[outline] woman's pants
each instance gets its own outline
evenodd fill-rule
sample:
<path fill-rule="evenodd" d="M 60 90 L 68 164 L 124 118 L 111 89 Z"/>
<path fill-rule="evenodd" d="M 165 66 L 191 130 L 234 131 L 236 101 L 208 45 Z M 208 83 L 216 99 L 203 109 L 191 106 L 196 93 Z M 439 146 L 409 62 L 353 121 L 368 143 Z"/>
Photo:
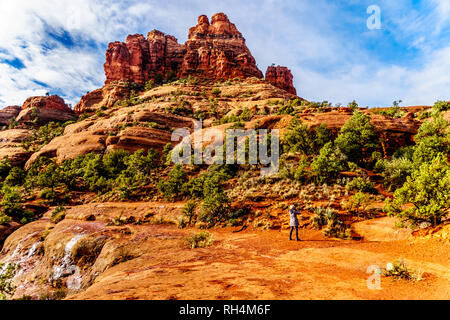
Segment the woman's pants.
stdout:
<path fill-rule="evenodd" d="M 291 227 L 289 239 L 292 240 L 292 235 L 295 227 L 296 235 L 296 240 L 299 240 L 298 231 L 298 226 L 294 227 Z"/>

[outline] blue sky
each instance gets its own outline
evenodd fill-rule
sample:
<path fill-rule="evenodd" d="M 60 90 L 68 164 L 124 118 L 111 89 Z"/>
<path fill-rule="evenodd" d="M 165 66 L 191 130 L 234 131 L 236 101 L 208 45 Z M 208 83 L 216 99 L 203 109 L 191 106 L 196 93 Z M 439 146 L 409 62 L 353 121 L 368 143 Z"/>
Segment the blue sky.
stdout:
<path fill-rule="evenodd" d="M 372 0 L 368 1 L 342 0 L 249 0 L 205 1 L 171 0 L 167 1 L 141 0 L 137 1 L 75 0 L 16 0 L 0 2 L 0 103 L 0 107 L 22 103 L 28 97 L 49 92 L 61 95 L 69 103 L 76 104 L 82 95 L 103 85 L 104 79 L 103 63 L 106 47 L 110 41 L 124 41 L 128 34 L 141 33 L 145 35 L 154 28 L 177 37 L 180 42 L 185 42 L 189 28 L 195 25 L 199 15 L 206 14 L 210 17 L 217 12 L 225 12 L 243 34 L 261 70 L 265 72 L 267 66 L 273 63 L 287 66 L 293 71 L 295 84 L 299 95 L 309 100 L 346 104 L 354 99 L 362 106 L 390 106 L 394 100 L 403 100 L 403 105 L 431 104 L 437 100 L 450 99 L 450 0 Z M 381 10 L 381 30 L 368 30 L 366 22 L 369 16 L 366 9 L 371 5 L 377 5 Z"/>

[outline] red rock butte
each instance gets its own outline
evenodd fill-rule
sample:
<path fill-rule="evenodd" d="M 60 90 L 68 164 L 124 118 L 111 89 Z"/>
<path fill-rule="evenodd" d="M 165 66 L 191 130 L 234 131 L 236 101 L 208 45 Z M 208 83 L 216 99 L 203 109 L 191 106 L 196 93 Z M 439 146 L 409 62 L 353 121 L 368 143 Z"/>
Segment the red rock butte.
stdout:
<path fill-rule="evenodd" d="M 252 77 L 263 78 L 263 73 L 258 69 L 255 59 L 246 45 L 245 39 L 235 26 L 223 12 L 213 15 L 210 22 L 207 16 L 201 15 L 198 19 L 198 24 L 194 27 L 190 28 L 187 43 L 179 44 L 176 38 L 160 31 L 154 30 L 147 34 L 147 38 L 139 34 L 128 36 L 125 43 L 121 42 L 114 42 L 109 44 L 106 54 L 106 62 L 104 66 L 107 84 L 117 81 L 127 81 L 142 84 L 157 77 L 167 78 L 168 74 L 177 78 L 185 78 L 189 76 L 195 76 L 212 80 L 223 80 L 237 78 L 247 78 Z M 271 83 L 292 93 L 296 91 L 292 83 L 292 75 L 286 67 L 275 72 L 269 72 Z"/>
<path fill-rule="evenodd" d="M 291 72 L 287 67 L 277 66 L 269 66 L 266 72 L 266 77 L 265 75 L 266 80 L 273 84 L 275 86 L 283 89 L 292 94 L 297 95 L 296 89 L 293 85 L 293 76 Z"/>
<path fill-rule="evenodd" d="M 73 110 L 66 104 L 62 98 L 56 95 L 49 96 L 37 96 L 28 98 L 21 107 L 19 106 L 10 106 L 0 110 L 0 125 L 8 125 L 13 119 L 19 123 L 33 122 L 37 119 L 41 124 L 53 121 L 65 121 L 72 120 L 75 115 Z"/>

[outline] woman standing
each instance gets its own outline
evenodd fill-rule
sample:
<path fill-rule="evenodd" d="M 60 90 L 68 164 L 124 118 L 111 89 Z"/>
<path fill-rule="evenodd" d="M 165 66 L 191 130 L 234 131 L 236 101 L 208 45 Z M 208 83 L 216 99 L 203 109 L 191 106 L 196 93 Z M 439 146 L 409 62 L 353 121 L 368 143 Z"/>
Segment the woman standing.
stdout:
<path fill-rule="evenodd" d="M 294 204 L 293 206 L 292 204 L 289 209 L 290 219 L 290 224 L 291 228 L 290 233 L 289 240 L 292 240 L 292 235 L 295 227 L 296 235 L 296 241 L 300 241 L 298 234 L 299 221 L 298 220 L 297 216 L 299 213 L 295 208 Z"/>

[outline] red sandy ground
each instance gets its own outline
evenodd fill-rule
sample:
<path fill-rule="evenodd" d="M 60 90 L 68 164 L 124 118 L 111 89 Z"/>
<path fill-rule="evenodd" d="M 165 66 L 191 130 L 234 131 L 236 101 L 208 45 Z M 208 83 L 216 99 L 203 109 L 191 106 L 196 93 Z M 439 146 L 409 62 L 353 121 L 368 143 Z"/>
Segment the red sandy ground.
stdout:
<path fill-rule="evenodd" d="M 98 277 L 92 286 L 85 291 L 69 297 L 73 299 L 282 299 L 450 299 L 449 243 L 433 239 L 416 239 L 388 242 L 348 241 L 327 239 L 318 231 L 300 230 L 302 242 L 288 241 L 288 231 L 254 231 L 232 232 L 232 228 L 212 230 L 214 244 L 208 248 L 188 249 L 183 242 L 184 237 L 199 230 L 180 230 L 173 226 L 131 226 L 132 231 L 139 235 L 138 245 L 144 254 L 137 258 L 115 266 Z M 365 272 L 369 265 L 383 266 L 401 257 L 411 269 L 424 271 L 423 280 L 419 281 L 394 280 L 381 276 L 381 290 L 369 290 L 366 282 L 370 275 Z M 141 237 L 148 237 L 143 243 Z"/>

